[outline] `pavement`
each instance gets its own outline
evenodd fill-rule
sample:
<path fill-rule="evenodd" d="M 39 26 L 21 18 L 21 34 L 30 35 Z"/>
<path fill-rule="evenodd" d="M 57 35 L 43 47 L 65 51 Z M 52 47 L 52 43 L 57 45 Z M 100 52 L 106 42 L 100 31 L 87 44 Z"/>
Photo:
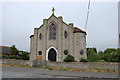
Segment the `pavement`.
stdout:
<path fill-rule="evenodd" d="M 64 71 L 50 70 L 46 70 L 39 68 L 24 68 L 10 67 L 2 67 L 2 78 L 102 78 L 100 79 L 104 78 L 102 79 L 108 78 L 115 79 L 113 78 L 118 78 L 118 74 L 116 73 L 110 73 L 96 72 L 82 72 L 68 71 Z"/>

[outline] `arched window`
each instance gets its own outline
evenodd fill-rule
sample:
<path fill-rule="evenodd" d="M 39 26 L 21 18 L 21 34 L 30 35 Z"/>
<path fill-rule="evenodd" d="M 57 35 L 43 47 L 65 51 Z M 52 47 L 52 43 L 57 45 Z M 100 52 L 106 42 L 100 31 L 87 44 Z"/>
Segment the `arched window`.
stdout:
<path fill-rule="evenodd" d="M 50 26 L 49 31 L 49 39 L 56 39 L 56 28 L 55 24 L 52 23 Z"/>
<path fill-rule="evenodd" d="M 64 37 L 67 38 L 67 31 L 64 32 Z"/>
<path fill-rule="evenodd" d="M 40 33 L 39 38 L 41 41 L 42 37 L 42 34 Z"/>

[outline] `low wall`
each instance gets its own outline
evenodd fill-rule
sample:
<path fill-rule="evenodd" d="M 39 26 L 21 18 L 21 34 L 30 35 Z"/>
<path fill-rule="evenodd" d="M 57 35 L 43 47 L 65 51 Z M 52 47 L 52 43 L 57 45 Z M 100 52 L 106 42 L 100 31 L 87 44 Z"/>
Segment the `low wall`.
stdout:
<path fill-rule="evenodd" d="M 30 61 L 28 60 L 21 60 L 9 59 L 2 59 L 2 63 L 4 64 L 17 65 L 30 65 Z"/>
<path fill-rule="evenodd" d="M 35 65 L 36 64 L 39 66 L 47 66 L 45 65 L 52 67 L 58 67 L 71 68 L 75 68 L 86 69 L 95 68 L 104 69 L 117 70 L 117 71 L 120 70 L 119 68 L 118 70 L 118 64 L 120 68 L 120 63 L 106 62 L 67 62 L 69 63 L 63 62 L 53 62 L 39 61 L 35 61 Z M 3 59 L 2 62 L 4 64 L 19 65 L 27 65 L 31 66 L 31 64 L 31 63 L 33 63 L 28 60 L 22 60 L 8 59 Z"/>
<path fill-rule="evenodd" d="M 118 70 L 118 65 L 120 65 L 120 63 L 116 63 L 108 62 L 104 63 L 106 62 L 102 63 L 104 62 L 71 62 L 67 63 L 63 62 L 62 63 L 58 62 L 47 62 L 47 65 L 51 67 L 58 67 L 71 68 L 75 68 L 86 69 L 93 68 L 106 69 L 114 70 Z"/>

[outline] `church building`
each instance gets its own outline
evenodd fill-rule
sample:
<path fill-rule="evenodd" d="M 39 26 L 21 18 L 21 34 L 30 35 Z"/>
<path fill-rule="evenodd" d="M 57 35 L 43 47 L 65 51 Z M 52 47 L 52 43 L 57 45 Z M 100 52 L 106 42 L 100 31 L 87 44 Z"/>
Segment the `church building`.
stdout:
<path fill-rule="evenodd" d="M 79 62 L 80 60 L 80 58 L 87 58 L 86 49 L 86 32 L 77 27 L 75 27 L 73 23 L 69 23 L 69 24 L 63 21 L 63 17 L 61 16 L 55 16 L 54 11 L 55 10 L 53 7 L 52 11 L 52 15 L 49 18 L 45 19 L 43 19 L 43 24 L 38 28 L 34 28 L 34 34 L 30 36 L 30 61 L 36 61 L 34 60 L 41 61 L 50 61 L 59 62 L 63 62 L 67 55 L 72 55 L 74 57 L 75 61 Z"/>

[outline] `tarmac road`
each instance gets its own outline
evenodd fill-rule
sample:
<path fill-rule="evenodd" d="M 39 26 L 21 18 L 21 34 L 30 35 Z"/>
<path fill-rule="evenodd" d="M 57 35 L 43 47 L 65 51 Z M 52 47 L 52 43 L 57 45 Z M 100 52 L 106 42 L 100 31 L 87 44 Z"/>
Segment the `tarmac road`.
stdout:
<path fill-rule="evenodd" d="M 45 70 L 40 68 L 24 68 L 10 67 L 2 67 L 2 78 L 118 78 L 118 74 L 114 73 L 104 73 L 100 72 L 102 73 L 92 72 L 78 72 L 64 71 L 49 70 Z"/>

